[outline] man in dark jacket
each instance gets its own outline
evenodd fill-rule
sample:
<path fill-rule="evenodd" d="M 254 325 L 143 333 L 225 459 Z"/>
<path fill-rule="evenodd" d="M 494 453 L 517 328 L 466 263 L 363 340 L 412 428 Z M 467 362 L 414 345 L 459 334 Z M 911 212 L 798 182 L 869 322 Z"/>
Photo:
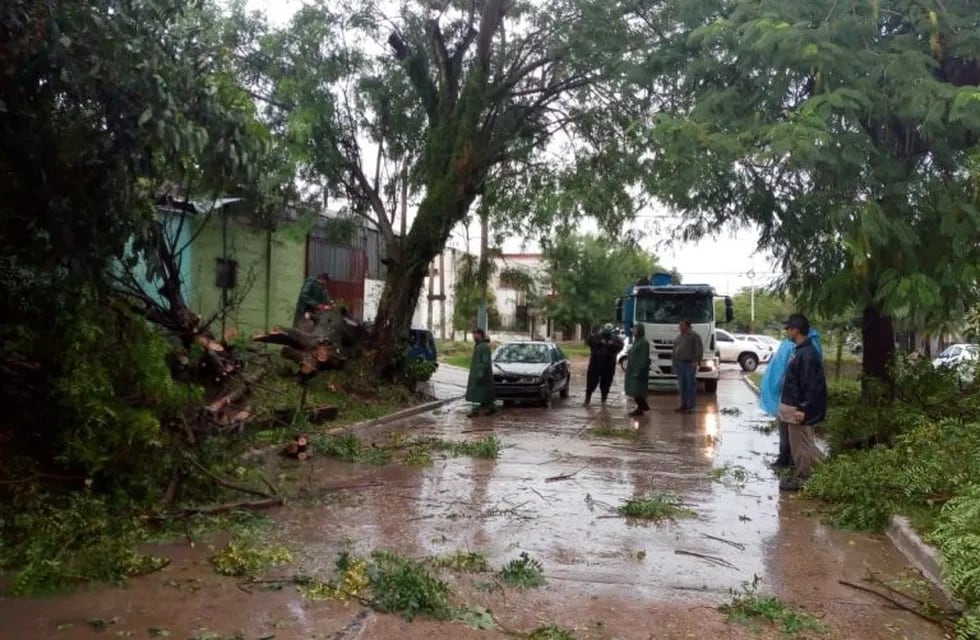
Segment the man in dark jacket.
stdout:
<path fill-rule="evenodd" d="M 488 416 L 496 413 L 495 402 L 495 390 L 493 376 L 490 342 L 483 329 L 477 328 L 472 331 L 475 344 L 469 372 L 465 400 L 474 404 L 474 406 L 468 415 L 474 417 L 480 415 L 481 410 L 485 410 Z"/>
<path fill-rule="evenodd" d="M 827 388 L 822 356 L 808 336 L 810 329 L 809 320 L 801 314 L 792 314 L 785 324 L 787 337 L 796 344 L 787 366 L 782 388 L 779 411 L 780 419 L 788 425 L 791 452 L 795 468 L 794 475 L 780 482 L 780 490 L 797 491 L 809 477 L 814 465 L 825 458 L 815 441 L 814 426 L 824 420 L 827 407 Z"/>
<path fill-rule="evenodd" d="M 332 300 L 327 288 L 329 277 L 327 273 L 322 273 L 317 276 L 308 278 L 304 283 L 298 298 L 294 314 L 294 327 L 312 333 L 317 323 L 318 314 L 332 307 Z"/>
<path fill-rule="evenodd" d="M 584 405 L 589 406 L 593 394 L 597 387 L 601 390 L 601 403 L 605 403 L 614 378 L 617 357 L 623 346 L 623 342 L 613 335 L 613 325 L 606 323 L 601 332 L 592 334 L 587 341 L 590 351 L 590 357 L 588 365 L 586 395 Z"/>

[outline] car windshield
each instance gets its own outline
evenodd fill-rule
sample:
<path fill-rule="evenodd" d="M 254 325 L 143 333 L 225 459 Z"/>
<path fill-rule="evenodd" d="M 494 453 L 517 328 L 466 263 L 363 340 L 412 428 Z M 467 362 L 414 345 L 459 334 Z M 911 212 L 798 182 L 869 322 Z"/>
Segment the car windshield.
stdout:
<path fill-rule="evenodd" d="M 712 296 L 708 296 L 693 294 L 659 294 L 651 297 L 636 297 L 636 306 L 635 317 L 638 322 L 661 324 L 673 324 L 685 319 L 695 323 L 704 323 L 711 322 L 714 316 L 714 301 Z"/>
<path fill-rule="evenodd" d="M 502 363 L 545 363 L 549 362 L 549 356 L 547 346 L 540 344 L 505 344 L 499 348 L 495 356 L 494 361 Z"/>

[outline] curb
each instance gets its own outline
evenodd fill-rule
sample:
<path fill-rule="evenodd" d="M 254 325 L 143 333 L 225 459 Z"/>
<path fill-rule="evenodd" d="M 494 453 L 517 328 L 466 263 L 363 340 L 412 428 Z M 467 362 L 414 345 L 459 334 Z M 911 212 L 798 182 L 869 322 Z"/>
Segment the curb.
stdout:
<path fill-rule="evenodd" d="M 329 435 L 362 429 L 367 427 L 378 426 L 386 424 L 434 410 L 443 406 L 457 401 L 463 398 L 462 393 L 461 395 L 446 399 L 434 401 L 412 407 L 383 416 L 376 418 L 366 420 L 353 424 L 334 428 L 323 431 L 322 433 Z"/>
<path fill-rule="evenodd" d="M 761 392 L 759 388 L 747 375 L 742 375 L 742 379 L 751 390 L 757 395 L 761 395 Z"/>
<path fill-rule="evenodd" d="M 936 549 L 924 542 L 911 525 L 910 521 L 906 518 L 901 516 L 893 516 L 892 520 L 885 533 L 894 546 L 898 549 L 910 564 L 920 571 L 923 575 L 944 597 L 948 605 L 961 612 L 965 609 L 964 604 L 953 595 L 945 583 L 943 578 L 940 555 Z"/>

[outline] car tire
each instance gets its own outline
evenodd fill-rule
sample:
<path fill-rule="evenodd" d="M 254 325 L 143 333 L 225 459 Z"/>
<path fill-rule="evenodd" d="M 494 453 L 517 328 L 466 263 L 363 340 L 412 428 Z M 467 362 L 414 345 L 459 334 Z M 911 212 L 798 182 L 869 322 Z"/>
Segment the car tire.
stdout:
<path fill-rule="evenodd" d="M 752 373 L 758 368 L 759 362 L 758 357 L 752 353 L 743 353 L 738 357 L 738 362 L 743 371 Z"/>
<path fill-rule="evenodd" d="M 565 385 L 560 389 L 559 394 L 560 399 L 566 399 L 569 397 L 570 389 L 570 376 L 566 381 Z"/>
<path fill-rule="evenodd" d="M 542 392 L 542 396 L 539 401 L 540 406 L 544 408 L 548 408 L 551 404 L 554 392 L 553 387 L 551 381 L 547 385 L 546 390 Z"/>
<path fill-rule="evenodd" d="M 705 392 L 709 394 L 714 394 L 717 392 L 718 384 L 718 379 L 704 379 Z"/>

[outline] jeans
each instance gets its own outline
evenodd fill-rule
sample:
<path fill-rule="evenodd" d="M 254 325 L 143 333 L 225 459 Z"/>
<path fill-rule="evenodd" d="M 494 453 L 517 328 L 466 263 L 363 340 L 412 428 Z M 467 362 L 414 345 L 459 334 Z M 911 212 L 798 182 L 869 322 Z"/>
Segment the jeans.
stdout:
<path fill-rule="evenodd" d="M 694 361 L 673 361 L 674 369 L 677 376 L 679 389 L 681 398 L 681 408 L 691 410 L 695 409 L 696 395 L 696 370 Z"/>

